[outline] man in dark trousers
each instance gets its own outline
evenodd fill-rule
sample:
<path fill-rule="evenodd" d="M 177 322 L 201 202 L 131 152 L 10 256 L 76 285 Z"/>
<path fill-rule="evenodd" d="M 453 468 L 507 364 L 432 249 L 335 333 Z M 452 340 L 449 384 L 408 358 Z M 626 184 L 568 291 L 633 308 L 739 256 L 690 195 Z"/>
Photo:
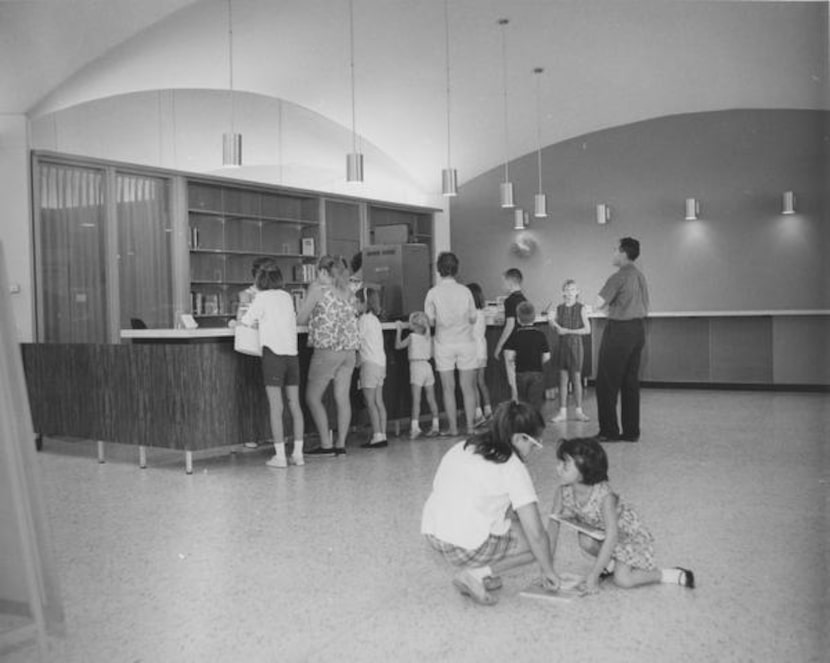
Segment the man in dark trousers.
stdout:
<path fill-rule="evenodd" d="M 645 319 L 648 313 L 649 299 L 646 278 L 633 264 L 640 254 L 640 244 L 635 238 L 626 237 L 621 239 L 612 262 L 619 270 L 609 278 L 601 290 L 595 306 L 596 310 L 607 308 L 607 322 L 599 352 L 596 382 L 596 395 L 600 430 L 596 438 L 602 442 L 620 441 L 637 442 L 640 436 L 640 404 L 639 373 L 641 356 L 645 343 Z M 616 407 L 618 395 L 620 393 L 622 431 L 618 425 Z"/>

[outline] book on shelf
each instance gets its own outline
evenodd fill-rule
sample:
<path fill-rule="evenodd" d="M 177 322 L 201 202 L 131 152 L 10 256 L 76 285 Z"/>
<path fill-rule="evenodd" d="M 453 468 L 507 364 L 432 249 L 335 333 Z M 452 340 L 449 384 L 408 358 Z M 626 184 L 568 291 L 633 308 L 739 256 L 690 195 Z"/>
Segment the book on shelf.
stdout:
<path fill-rule="evenodd" d="M 315 239 L 312 237 L 305 237 L 301 239 L 300 253 L 304 256 L 315 256 Z"/>
<path fill-rule="evenodd" d="M 293 266 L 293 280 L 296 282 L 308 283 L 317 279 L 317 266 L 312 264 L 299 264 Z"/>
<path fill-rule="evenodd" d="M 199 249 L 199 228 L 195 226 L 190 226 L 190 238 L 189 236 L 190 243 L 190 249 Z"/>

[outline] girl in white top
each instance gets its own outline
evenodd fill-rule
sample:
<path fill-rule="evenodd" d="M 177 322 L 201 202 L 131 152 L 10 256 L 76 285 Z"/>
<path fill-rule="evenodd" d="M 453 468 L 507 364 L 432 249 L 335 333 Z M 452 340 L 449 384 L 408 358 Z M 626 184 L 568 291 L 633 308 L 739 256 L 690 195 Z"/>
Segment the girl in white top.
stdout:
<path fill-rule="evenodd" d="M 482 290 L 478 283 L 469 283 L 468 288 L 472 294 L 476 309 L 476 321 L 473 326 L 473 338 L 476 345 L 476 352 L 477 366 L 475 370 L 475 424 L 479 425 L 492 415 L 492 409 L 485 375 L 488 359 L 488 354 L 486 336 L 486 320 L 484 314 L 484 298 Z"/>
<path fill-rule="evenodd" d="M 294 465 L 304 465 L 303 452 L 304 422 L 299 400 L 299 368 L 296 321 L 293 299 L 283 288 L 283 279 L 281 271 L 275 263 L 267 263 L 261 267 L 256 276 L 256 293 L 250 305 L 243 315 L 240 323 L 247 326 L 258 327 L 262 349 L 262 369 L 269 405 L 270 418 L 275 454 L 266 464 L 270 467 L 281 468 L 287 467 L 283 427 L 283 389 L 287 399 L 292 420 L 294 443 L 291 459 Z"/>
<path fill-rule="evenodd" d="M 505 402 L 498 406 L 487 430 L 455 445 L 444 455 L 434 478 L 432 492 L 424 506 L 421 529 L 428 542 L 450 562 L 463 568 L 452 582 L 462 594 L 483 605 L 495 605 L 496 597 L 490 592 L 502 586 L 497 573 L 536 560 L 541 568 L 544 588 L 554 592 L 559 586 L 559 579 L 554 572 L 548 537 L 541 520 L 534 486 L 524 462 L 531 450 L 542 445 L 537 438 L 543 433 L 545 423 L 538 411 L 527 403 Z M 518 521 L 510 519 L 511 508 L 517 514 Z"/>
<path fill-rule="evenodd" d="M 360 367 L 360 382 L 369 414 L 373 432 L 371 440 L 361 446 L 365 448 L 383 448 L 388 446 L 386 433 L 387 427 L 387 413 L 383 399 L 383 388 L 386 372 L 386 360 L 382 328 L 378 315 L 381 309 L 379 291 L 371 288 L 363 288 L 357 292 L 357 299 L 362 312 L 358 322 L 360 341 L 359 353 Z"/>
<path fill-rule="evenodd" d="M 432 356 L 432 340 L 430 332 L 429 319 L 423 311 L 416 311 L 409 315 L 410 334 L 403 340 L 401 322 L 397 323 L 396 332 L 395 349 L 400 350 L 406 348 L 408 352 L 412 405 L 410 439 L 418 439 L 423 433 L 420 427 L 421 395 L 423 389 L 426 393 L 427 400 L 432 416 L 432 426 L 427 435 L 431 437 L 440 435 L 439 422 L 439 412 L 434 390 L 435 378 L 430 360 Z"/>

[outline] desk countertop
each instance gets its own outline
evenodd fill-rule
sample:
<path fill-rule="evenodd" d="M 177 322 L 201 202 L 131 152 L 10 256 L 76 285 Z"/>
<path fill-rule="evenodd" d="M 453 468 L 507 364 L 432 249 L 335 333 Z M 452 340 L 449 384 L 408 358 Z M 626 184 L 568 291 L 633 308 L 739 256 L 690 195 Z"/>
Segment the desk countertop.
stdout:
<path fill-rule="evenodd" d="M 677 311 L 653 312 L 649 313 L 649 318 L 691 318 L 714 317 L 722 318 L 739 317 L 781 317 L 830 316 L 830 310 L 814 310 L 797 309 L 791 310 L 711 311 Z M 176 340 L 233 337 L 234 333 L 233 328 L 218 328 L 174 329 L 122 329 L 120 335 L 122 339 L 167 339 Z M 386 322 L 381 324 L 384 330 L 394 330 L 397 324 L 393 322 Z M 594 319 L 602 319 L 606 317 L 604 313 L 593 312 L 588 316 Z M 542 315 L 537 317 L 536 323 L 542 323 L 547 321 L 547 316 Z M 307 333 L 307 327 L 300 326 L 297 333 Z M 408 323 L 403 323 L 403 328 L 408 329 Z M 488 326 L 501 326 L 500 322 Z"/>

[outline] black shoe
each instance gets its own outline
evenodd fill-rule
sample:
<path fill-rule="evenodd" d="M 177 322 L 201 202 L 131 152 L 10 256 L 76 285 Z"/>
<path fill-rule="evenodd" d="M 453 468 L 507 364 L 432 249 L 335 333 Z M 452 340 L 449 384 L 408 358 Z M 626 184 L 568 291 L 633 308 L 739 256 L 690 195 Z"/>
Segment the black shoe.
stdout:
<path fill-rule="evenodd" d="M 695 578 L 694 574 L 691 570 L 680 567 L 676 567 L 681 573 L 677 583 L 680 585 L 686 587 L 690 589 L 694 589 L 695 585 Z"/>
<path fill-rule="evenodd" d="M 317 448 L 303 452 L 307 456 L 332 457 L 337 456 L 338 450 L 334 448 L 317 447 Z M 345 453 L 345 450 L 342 451 Z"/>
<path fill-rule="evenodd" d="M 602 443 L 617 442 L 621 440 L 621 436 L 617 435 L 612 436 L 599 433 L 593 438 L 598 442 Z"/>
<path fill-rule="evenodd" d="M 335 447 L 333 448 L 334 454 L 337 457 L 345 456 L 347 452 L 345 447 Z"/>
<path fill-rule="evenodd" d="M 365 443 L 361 445 L 361 448 L 372 449 L 384 448 L 388 447 L 388 441 L 384 439 L 383 441 L 375 442 L 374 443 L 370 442 Z"/>
<path fill-rule="evenodd" d="M 620 441 L 633 443 L 638 442 L 640 438 L 639 435 L 635 436 L 628 436 L 624 435 L 619 438 Z"/>

